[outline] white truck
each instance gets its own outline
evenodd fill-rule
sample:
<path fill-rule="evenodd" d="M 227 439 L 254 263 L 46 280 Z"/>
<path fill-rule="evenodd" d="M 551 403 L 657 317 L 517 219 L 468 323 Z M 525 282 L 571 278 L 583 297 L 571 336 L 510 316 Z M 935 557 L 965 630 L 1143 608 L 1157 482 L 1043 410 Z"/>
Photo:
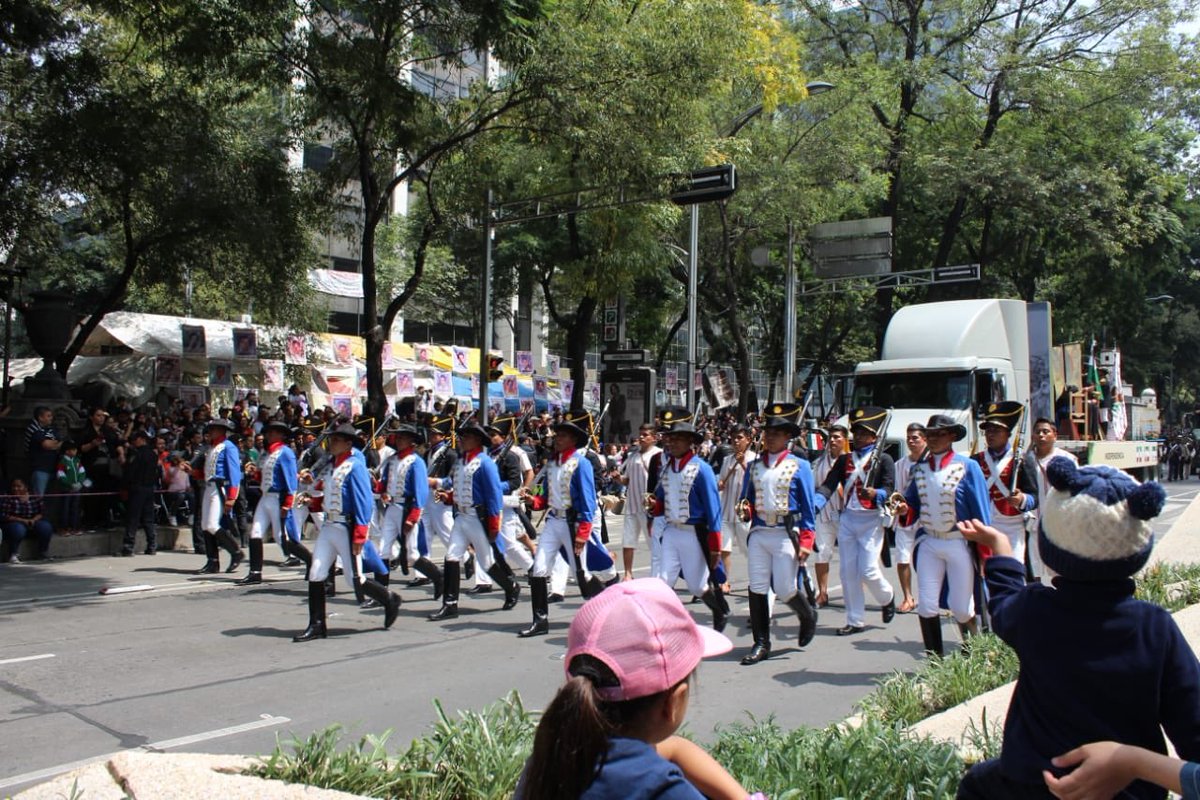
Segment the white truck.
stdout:
<path fill-rule="evenodd" d="M 979 423 L 986 405 L 997 400 L 1014 400 L 1028 405 L 1020 437 L 1023 449 L 1030 444 L 1029 431 L 1034 418 L 1055 419 L 1052 368 L 1051 312 L 1049 304 L 1000 299 L 976 299 L 913 305 L 899 309 L 889 322 L 879 360 L 857 364 L 854 378 L 853 405 L 874 405 L 893 409 L 884 445 L 894 453 L 902 453 L 906 427 L 913 422 L 925 423 L 933 413 L 947 414 L 965 426 L 968 436 L 954 446 L 963 452 L 975 452 L 983 446 Z M 1147 477 L 1157 473 L 1158 445 L 1153 441 L 1074 441 L 1060 436 L 1059 446 L 1076 454 L 1083 463 L 1104 463 Z M 1082 374 L 1066 381 L 1082 385 Z"/>

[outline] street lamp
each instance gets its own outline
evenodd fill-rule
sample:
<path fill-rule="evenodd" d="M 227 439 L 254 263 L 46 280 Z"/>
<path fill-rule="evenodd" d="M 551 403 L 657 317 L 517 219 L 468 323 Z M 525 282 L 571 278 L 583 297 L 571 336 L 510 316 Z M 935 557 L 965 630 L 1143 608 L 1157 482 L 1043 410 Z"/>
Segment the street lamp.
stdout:
<path fill-rule="evenodd" d="M 763 112 L 764 108 L 763 104 L 759 103 L 740 114 L 732 121 L 725 138 L 732 138 L 750 121 Z M 812 81 L 805 85 L 807 95 L 810 97 L 825 93 L 834 89 L 837 85 L 823 81 Z"/>

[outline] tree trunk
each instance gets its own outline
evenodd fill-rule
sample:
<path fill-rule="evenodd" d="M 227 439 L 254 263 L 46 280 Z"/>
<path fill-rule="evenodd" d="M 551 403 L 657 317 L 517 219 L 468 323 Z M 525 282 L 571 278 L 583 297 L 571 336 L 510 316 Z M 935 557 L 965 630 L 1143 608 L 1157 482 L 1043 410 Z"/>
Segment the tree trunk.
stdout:
<path fill-rule="evenodd" d="M 575 386 L 569 408 L 573 412 L 583 411 L 587 372 L 586 355 L 590 342 L 594 313 L 599 301 L 592 297 L 584 297 L 579 303 L 567 332 L 567 353 L 571 363 L 570 374 Z"/>
<path fill-rule="evenodd" d="M 361 239 L 361 268 L 363 287 L 363 332 L 366 350 L 367 403 L 363 411 L 365 416 L 371 416 L 381 421 L 387 413 L 387 402 L 383 382 L 382 353 L 385 334 L 379 323 L 377 296 L 377 280 L 374 245 L 377 226 L 380 218 L 373 205 L 368 207 Z"/>

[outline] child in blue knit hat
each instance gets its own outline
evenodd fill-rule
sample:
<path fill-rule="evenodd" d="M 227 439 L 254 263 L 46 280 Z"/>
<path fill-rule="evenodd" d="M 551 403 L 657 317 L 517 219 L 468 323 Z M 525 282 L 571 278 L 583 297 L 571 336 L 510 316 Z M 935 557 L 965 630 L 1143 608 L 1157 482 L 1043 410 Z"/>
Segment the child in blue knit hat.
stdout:
<path fill-rule="evenodd" d="M 1050 489 L 1042 500 L 1038 542 L 1044 565 L 1055 574 L 1052 585 L 1024 585 L 1024 565 L 1012 558 L 1007 536 L 976 521 L 960 524 L 964 537 L 993 549 L 985 569 L 993 630 L 1017 652 L 1021 666 L 1005 724 L 1001 757 L 976 764 L 963 779 L 956 796 L 962 800 L 990 800 L 994 798 L 1051 798 L 1042 771 L 1060 776 L 1067 771 L 1050 763 L 1053 758 L 1091 741 L 1114 740 L 1165 754 L 1164 729 L 1182 759 L 1200 761 L 1200 664 L 1170 615 L 1161 607 L 1134 599 L 1134 574 L 1146 564 L 1154 541 L 1148 521 L 1160 513 L 1166 494 L 1157 483 L 1140 484 L 1124 473 L 1104 466 L 1078 468 L 1066 458 L 1053 458 L 1046 471 Z M 1166 791 L 1142 781 L 1134 781 L 1117 797 L 1163 799 Z"/>

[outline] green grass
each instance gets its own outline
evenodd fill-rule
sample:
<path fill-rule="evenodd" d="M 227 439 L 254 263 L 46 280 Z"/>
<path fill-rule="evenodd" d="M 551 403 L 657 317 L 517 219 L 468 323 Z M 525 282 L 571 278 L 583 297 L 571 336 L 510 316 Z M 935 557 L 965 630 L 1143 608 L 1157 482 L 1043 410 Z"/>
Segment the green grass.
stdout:
<path fill-rule="evenodd" d="M 1200 603 L 1200 564 L 1159 563 L 1152 566 L 1142 572 L 1137 578 L 1136 596 L 1140 599 L 1155 603 L 1162 606 L 1172 613 L 1193 604 Z"/>

